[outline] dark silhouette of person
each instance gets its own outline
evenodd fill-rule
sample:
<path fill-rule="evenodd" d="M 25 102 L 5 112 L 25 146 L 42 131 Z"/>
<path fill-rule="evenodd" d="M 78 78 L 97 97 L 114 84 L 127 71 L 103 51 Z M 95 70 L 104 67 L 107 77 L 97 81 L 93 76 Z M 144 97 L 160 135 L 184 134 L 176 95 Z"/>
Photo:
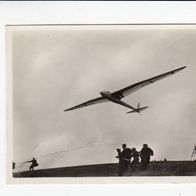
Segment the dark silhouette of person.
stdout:
<path fill-rule="evenodd" d="M 12 169 L 14 170 L 16 166 L 16 163 L 14 162 L 12 162 Z"/>
<path fill-rule="evenodd" d="M 122 160 L 121 153 L 121 149 L 117 148 L 116 150 L 117 150 L 118 155 L 115 157 L 119 159 L 119 162 L 123 161 Z"/>
<path fill-rule="evenodd" d="M 137 148 L 132 148 L 132 153 L 131 154 L 133 159 L 131 163 L 131 167 L 133 171 L 134 171 L 137 166 L 139 162 L 139 152 L 135 149 Z"/>
<path fill-rule="evenodd" d="M 150 156 L 154 155 L 153 154 L 153 150 L 150 148 L 149 148 L 147 144 L 143 144 L 143 147 L 140 152 L 141 164 L 143 169 L 146 169 L 150 161 Z"/>
<path fill-rule="evenodd" d="M 29 168 L 30 171 L 34 171 L 34 167 L 36 167 L 40 164 L 38 164 L 36 158 L 35 160 L 34 156 L 32 160 L 27 162 L 28 163 L 32 162 L 31 166 Z"/>
<path fill-rule="evenodd" d="M 117 150 L 118 155 L 115 157 L 119 159 L 118 172 L 119 177 L 121 174 L 121 172 L 122 160 L 121 149 L 119 148 L 115 149 Z"/>
<path fill-rule="evenodd" d="M 119 161 L 119 176 L 122 176 L 125 171 L 127 170 L 130 163 L 131 157 L 131 151 L 132 153 L 131 149 L 126 147 L 126 144 L 124 144 L 123 143 L 122 148 L 123 149 L 121 153 L 120 149 L 117 149 L 117 152 L 120 154 L 118 155 Z"/>

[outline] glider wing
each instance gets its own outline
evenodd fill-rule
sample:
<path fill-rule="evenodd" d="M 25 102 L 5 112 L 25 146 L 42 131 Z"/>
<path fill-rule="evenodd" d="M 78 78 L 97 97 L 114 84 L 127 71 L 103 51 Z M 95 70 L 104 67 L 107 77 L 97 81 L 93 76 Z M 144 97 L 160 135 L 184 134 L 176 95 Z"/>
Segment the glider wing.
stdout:
<path fill-rule="evenodd" d="M 84 107 L 100 103 L 103 103 L 109 101 L 109 100 L 103 97 L 99 97 L 88 101 L 75 106 L 67 109 L 65 111 L 64 109 L 64 113 L 66 111 L 68 111 Z"/>
<path fill-rule="evenodd" d="M 180 71 L 187 67 L 185 66 L 182 67 L 174 70 L 173 70 L 157 76 L 153 77 L 137 83 L 131 85 L 122 89 L 112 93 L 112 95 L 120 99 L 140 89 L 141 88 L 153 83 L 166 77 L 174 74 L 178 72 L 179 71 Z"/>

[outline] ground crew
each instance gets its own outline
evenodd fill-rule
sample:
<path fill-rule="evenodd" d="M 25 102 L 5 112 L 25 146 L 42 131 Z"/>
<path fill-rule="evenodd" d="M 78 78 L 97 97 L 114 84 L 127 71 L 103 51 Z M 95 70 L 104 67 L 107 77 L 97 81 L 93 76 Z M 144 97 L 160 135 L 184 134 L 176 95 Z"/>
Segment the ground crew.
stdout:
<path fill-rule="evenodd" d="M 115 157 L 119 159 L 118 171 L 118 175 L 121 176 L 121 173 L 122 161 L 121 149 L 119 148 L 115 149 L 117 150 L 118 155 Z"/>
<path fill-rule="evenodd" d="M 117 158 L 119 158 L 119 176 L 122 176 L 124 172 L 128 169 L 129 164 L 130 166 L 131 155 L 131 151 L 132 153 L 131 149 L 126 147 L 126 144 L 123 144 L 122 147 L 123 151 L 122 149 L 122 153 L 120 149 L 117 149 L 118 154 Z"/>
<path fill-rule="evenodd" d="M 30 171 L 34 171 L 34 167 L 36 167 L 40 164 L 38 164 L 36 158 L 35 160 L 34 156 L 32 160 L 27 162 L 28 163 L 32 162 L 31 166 L 29 168 Z"/>
<path fill-rule="evenodd" d="M 16 163 L 14 162 L 12 162 L 12 169 L 14 170 L 16 166 Z"/>
<path fill-rule="evenodd" d="M 131 163 L 131 166 L 133 172 L 137 166 L 139 162 L 139 152 L 135 149 L 137 148 L 132 148 L 132 153 L 131 154 L 133 159 Z"/>
<path fill-rule="evenodd" d="M 140 154 L 141 161 L 142 169 L 146 169 L 148 164 L 149 164 L 150 160 L 150 156 L 154 155 L 153 154 L 153 150 L 150 148 L 149 148 L 147 144 L 143 144 L 143 148 L 141 149 Z"/>

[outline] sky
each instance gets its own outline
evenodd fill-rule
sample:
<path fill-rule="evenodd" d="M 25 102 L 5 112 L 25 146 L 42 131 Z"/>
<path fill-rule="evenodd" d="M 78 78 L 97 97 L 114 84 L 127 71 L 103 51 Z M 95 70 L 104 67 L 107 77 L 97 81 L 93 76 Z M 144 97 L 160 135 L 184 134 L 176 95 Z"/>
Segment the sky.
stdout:
<path fill-rule="evenodd" d="M 196 29 L 192 26 L 152 26 L 148 25 L 95 26 L 20 26 L 7 28 L 11 33 L 9 39 L 11 40 L 9 56 L 12 60 L 12 72 L 13 82 L 12 86 L 13 94 L 13 160 L 18 163 L 37 157 L 39 168 L 47 168 L 118 162 L 116 149 L 125 142 L 129 148 L 136 147 L 139 152 L 145 142 L 153 149 L 154 153 L 152 160 L 189 160 L 196 140 L 196 93 L 195 89 L 196 79 Z M 188 67 L 180 72 L 141 89 L 122 100 L 135 107 L 139 101 L 142 106 L 150 107 L 139 114 L 126 114 L 131 109 L 109 102 L 95 105 L 67 112 L 63 112 L 65 109 L 100 96 L 100 91 L 108 91 L 113 92 L 129 85 L 186 65 Z"/>

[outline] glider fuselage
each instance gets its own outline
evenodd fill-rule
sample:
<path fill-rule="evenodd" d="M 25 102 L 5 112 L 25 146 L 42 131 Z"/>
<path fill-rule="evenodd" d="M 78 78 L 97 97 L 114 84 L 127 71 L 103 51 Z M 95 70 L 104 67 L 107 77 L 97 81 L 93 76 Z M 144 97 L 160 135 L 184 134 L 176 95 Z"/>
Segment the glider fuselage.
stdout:
<path fill-rule="evenodd" d="M 101 94 L 101 96 L 113 102 L 129 108 L 136 112 L 138 112 L 137 109 L 124 102 L 118 98 L 113 95 L 111 95 L 113 94 L 107 91 L 103 91 L 99 93 Z"/>
<path fill-rule="evenodd" d="M 121 103 L 121 100 L 113 96 L 110 92 L 106 91 L 101 91 L 100 93 L 102 97 L 103 97 L 113 102 L 117 103 Z"/>

